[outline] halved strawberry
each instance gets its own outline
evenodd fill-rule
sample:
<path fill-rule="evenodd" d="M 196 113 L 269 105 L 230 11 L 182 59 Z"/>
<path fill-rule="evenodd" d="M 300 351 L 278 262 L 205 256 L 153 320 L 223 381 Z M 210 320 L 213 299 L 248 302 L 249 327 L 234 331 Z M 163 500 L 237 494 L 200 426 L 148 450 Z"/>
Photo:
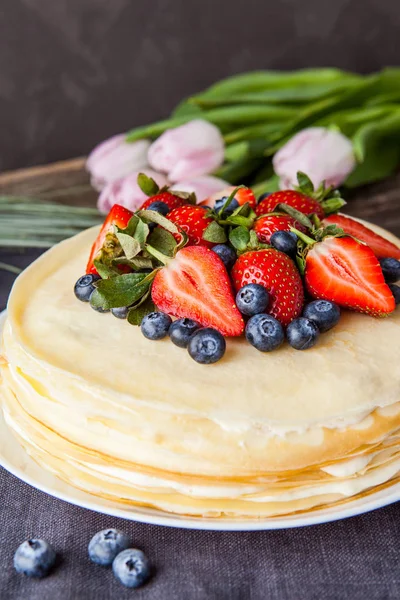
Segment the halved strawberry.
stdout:
<path fill-rule="evenodd" d="M 107 216 L 101 229 L 92 247 L 86 269 L 86 273 L 97 274 L 97 271 L 94 265 L 94 261 L 98 256 L 104 244 L 107 235 L 112 229 L 114 225 L 124 229 L 128 225 L 129 221 L 133 215 L 133 212 L 120 205 L 115 204 L 112 208 Z"/>
<path fill-rule="evenodd" d="M 285 204 L 294 208 L 305 215 L 315 214 L 321 219 L 325 216 L 325 212 L 320 202 L 298 191 L 289 189 L 275 192 L 271 194 L 260 202 L 255 209 L 257 216 L 260 216 L 269 213 L 274 212 L 278 204 Z"/>
<path fill-rule="evenodd" d="M 294 227 L 300 231 L 306 231 L 306 228 L 299 223 L 292 217 L 288 215 L 276 214 L 268 214 L 270 215 L 265 215 L 256 220 L 253 228 L 260 242 L 269 244 L 271 235 L 277 231 L 290 231 L 290 227 Z"/>
<path fill-rule="evenodd" d="M 328 225 L 335 224 L 342 229 L 346 234 L 350 235 L 367 244 L 378 258 L 392 257 L 400 259 L 400 248 L 388 240 L 373 231 L 361 223 L 347 216 L 340 214 L 336 214 L 328 217 L 323 220 L 323 225 Z"/>
<path fill-rule="evenodd" d="M 206 327 L 213 327 L 225 336 L 238 336 L 242 334 L 244 329 L 244 321 L 236 306 L 228 274 L 220 258 L 209 249 L 199 246 L 186 246 L 178 252 L 174 258 L 156 274 L 151 291 L 152 299 L 156 306 L 162 311 L 179 318 L 184 317 L 193 319 Z"/>
<path fill-rule="evenodd" d="M 204 246 L 210 248 L 216 244 L 203 239 L 203 235 L 209 224 L 213 222 L 213 219 L 208 214 L 208 210 L 199 206 L 188 205 L 176 208 L 168 213 L 167 218 L 181 228 L 188 236 L 188 244 Z"/>
<path fill-rule="evenodd" d="M 236 292 L 245 285 L 251 283 L 256 283 L 265 287 L 270 293 L 270 303 L 267 311 L 286 326 L 301 314 L 304 301 L 304 293 L 303 284 L 299 273 L 294 263 L 286 254 L 274 249 L 265 249 L 256 251 L 251 251 L 239 256 L 231 272 Z"/>
<path fill-rule="evenodd" d="M 307 288 L 311 295 L 319 299 L 325 299 L 354 310 L 376 316 L 384 316 L 391 312 L 395 309 L 395 302 L 392 292 L 385 282 L 381 267 L 371 248 L 349 236 L 343 237 L 327 237 L 321 242 L 315 243 L 307 253 L 305 267 L 305 279 Z"/>
<path fill-rule="evenodd" d="M 158 201 L 164 202 L 170 210 L 188 204 L 187 200 L 178 196 L 177 196 L 170 192 L 162 192 L 152 196 L 145 200 L 141 206 L 139 210 L 146 210 L 151 203 Z"/>
<path fill-rule="evenodd" d="M 253 210 L 256 208 L 257 201 L 253 191 L 249 188 L 244 187 L 239 189 L 236 193 L 234 197 L 237 201 L 240 206 L 245 205 L 243 204 L 248 203 Z M 214 207 L 215 201 L 224 197 L 229 197 L 231 193 L 235 190 L 235 186 L 230 186 L 212 195 L 206 199 L 201 202 L 200 205 L 205 206 Z"/>

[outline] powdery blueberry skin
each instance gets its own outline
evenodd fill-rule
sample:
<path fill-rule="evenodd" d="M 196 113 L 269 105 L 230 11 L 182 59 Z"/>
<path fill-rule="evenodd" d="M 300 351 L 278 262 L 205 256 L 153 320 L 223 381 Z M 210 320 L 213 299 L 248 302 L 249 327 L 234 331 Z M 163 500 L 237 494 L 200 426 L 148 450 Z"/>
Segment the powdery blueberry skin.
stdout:
<path fill-rule="evenodd" d="M 339 306 L 332 302 L 325 300 L 316 300 L 309 303 L 305 308 L 302 315 L 315 323 L 321 333 L 329 330 L 335 326 L 339 321 L 341 312 Z"/>
<path fill-rule="evenodd" d="M 299 318 L 294 320 L 288 325 L 286 333 L 289 344 L 294 348 L 298 350 L 305 350 L 314 346 L 318 339 L 320 334 L 318 327 L 313 321 L 304 317 Z"/>
<path fill-rule="evenodd" d="M 89 543 L 88 548 L 88 553 L 91 560 L 93 563 L 103 566 L 107 566 L 111 565 L 118 554 L 129 547 L 130 541 L 129 537 L 123 532 L 119 530 L 110 528 L 101 531 L 95 534 Z"/>
<path fill-rule="evenodd" d="M 247 341 L 258 350 L 262 352 L 268 352 L 273 351 L 280 347 L 284 340 L 284 333 L 282 325 L 279 321 L 269 314 L 262 313 L 251 317 L 246 325 L 245 334 Z"/>
<path fill-rule="evenodd" d="M 117 555 L 113 562 L 112 567 L 115 578 L 124 586 L 130 588 L 136 588 L 140 587 L 146 583 L 150 577 L 151 573 L 151 566 L 149 561 L 145 554 L 141 550 L 135 549 L 127 549 Z"/>
<path fill-rule="evenodd" d="M 13 562 L 16 571 L 29 577 L 42 578 L 46 576 L 55 564 L 56 554 L 54 550 L 45 540 L 33 538 L 22 543 L 15 552 Z"/>

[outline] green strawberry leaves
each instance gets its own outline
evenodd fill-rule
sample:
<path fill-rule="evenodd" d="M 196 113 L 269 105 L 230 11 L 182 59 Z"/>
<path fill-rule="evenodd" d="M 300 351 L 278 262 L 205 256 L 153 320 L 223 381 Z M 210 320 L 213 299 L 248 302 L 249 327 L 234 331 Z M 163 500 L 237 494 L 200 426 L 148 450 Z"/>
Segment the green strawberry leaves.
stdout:
<path fill-rule="evenodd" d="M 158 194 L 160 190 L 158 184 L 154 180 L 143 173 L 139 173 L 137 180 L 138 185 L 145 195 L 150 197 Z"/>
<path fill-rule="evenodd" d="M 217 244 L 222 243 L 226 243 L 227 239 L 224 228 L 215 221 L 212 221 L 207 227 L 204 232 L 202 236 L 204 240 Z"/>
<path fill-rule="evenodd" d="M 177 243 L 173 235 L 168 231 L 160 227 L 156 227 L 148 237 L 148 244 L 159 251 L 166 255 L 166 256 L 173 257 L 176 252 Z"/>

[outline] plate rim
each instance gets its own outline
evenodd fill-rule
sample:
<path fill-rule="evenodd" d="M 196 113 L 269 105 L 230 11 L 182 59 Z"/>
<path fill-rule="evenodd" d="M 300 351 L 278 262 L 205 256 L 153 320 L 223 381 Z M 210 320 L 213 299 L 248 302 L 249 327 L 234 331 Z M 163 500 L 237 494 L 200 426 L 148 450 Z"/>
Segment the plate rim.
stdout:
<path fill-rule="evenodd" d="M 153 508 L 128 506 L 119 508 L 113 505 L 108 508 L 98 503 L 98 497 L 80 489 L 79 492 L 87 496 L 88 500 L 74 497 L 77 488 L 58 478 L 65 488 L 66 492 L 56 490 L 31 476 L 4 456 L 0 448 L 0 466 L 23 482 L 44 493 L 73 505 L 105 515 L 153 525 L 185 529 L 211 531 L 262 531 L 288 529 L 317 525 L 333 522 L 368 513 L 396 502 L 400 499 L 400 483 L 376 492 L 371 492 L 367 498 L 360 498 L 348 501 L 345 506 L 327 507 L 293 515 L 278 517 L 243 519 L 217 519 L 177 515 Z M 31 463 L 45 474 L 49 474 L 44 468 L 33 460 L 14 437 L 5 422 L 3 412 L 0 406 L 0 432 L 3 427 L 14 441 L 21 449 L 25 456 L 27 463 Z M 6 318 L 6 310 L 0 312 L 0 335 Z"/>

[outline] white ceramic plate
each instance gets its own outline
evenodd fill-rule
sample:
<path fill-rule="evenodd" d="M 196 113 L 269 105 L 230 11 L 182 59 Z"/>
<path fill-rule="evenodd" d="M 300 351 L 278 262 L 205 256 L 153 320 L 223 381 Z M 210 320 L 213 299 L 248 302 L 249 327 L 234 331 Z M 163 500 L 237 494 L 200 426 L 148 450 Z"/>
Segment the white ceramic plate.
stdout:
<path fill-rule="evenodd" d="M 290 528 L 324 523 L 362 514 L 393 503 L 400 499 L 400 483 L 371 494 L 367 497 L 351 501 L 342 506 L 332 507 L 292 516 L 272 518 L 252 519 L 226 519 L 222 521 L 208 518 L 182 517 L 160 511 L 155 509 L 125 506 L 115 502 L 94 496 L 76 489 L 64 482 L 45 470 L 33 461 L 15 439 L 6 425 L 0 410 L 0 465 L 21 480 L 44 492 L 78 506 L 86 508 L 109 515 L 146 523 L 184 528 L 204 530 L 233 531 L 266 530 Z M 0 316 L 0 334 L 5 318 L 4 311 Z"/>

